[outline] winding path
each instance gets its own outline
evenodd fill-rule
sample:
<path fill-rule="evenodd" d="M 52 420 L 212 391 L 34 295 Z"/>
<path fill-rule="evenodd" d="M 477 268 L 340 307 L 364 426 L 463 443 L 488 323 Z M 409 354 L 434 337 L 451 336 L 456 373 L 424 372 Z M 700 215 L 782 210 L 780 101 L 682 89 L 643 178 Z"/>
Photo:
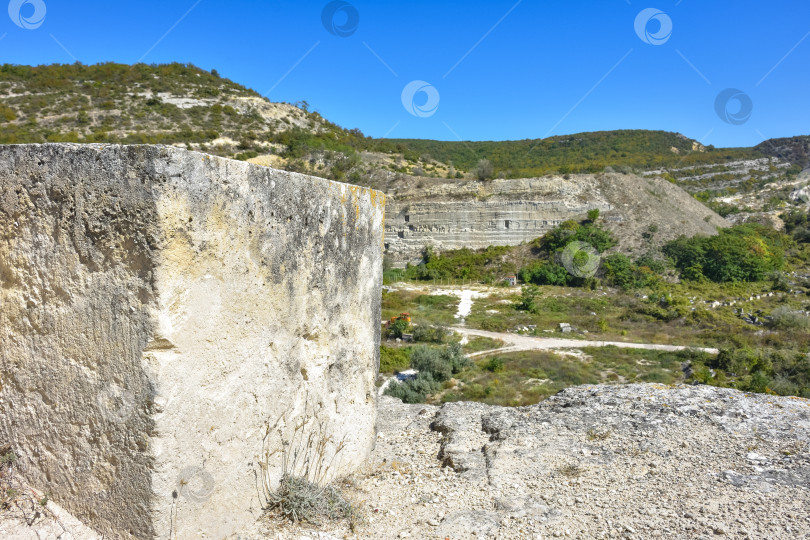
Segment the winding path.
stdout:
<path fill-rule="evenodd" d="M 669 345 L 622 342 L 596 341 L 573 339 L 537 337 L 508 333 L 499 333 L 456 326 L 451 328 L 463 336 L 477 336 L 500 340 L 505 343 L 505 347 L 470 354 L 469 357 L 478 357 L 490 354 L 531 350 L 544 350 L 574 348 L 600 347 L 615 346 L 621 348 L 627 348 L 666 351 L 679 351 L 689 349 L 715 354 L 719 353 L 718 349 Z"/>

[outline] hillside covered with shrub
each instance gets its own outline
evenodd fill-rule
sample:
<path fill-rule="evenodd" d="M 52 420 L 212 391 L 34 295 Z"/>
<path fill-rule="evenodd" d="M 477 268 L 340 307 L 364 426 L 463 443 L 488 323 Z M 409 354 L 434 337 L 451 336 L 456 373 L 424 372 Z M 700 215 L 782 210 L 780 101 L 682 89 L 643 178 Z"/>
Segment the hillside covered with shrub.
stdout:
<path fill-rule="evenodd" d="M 409 139 L 372 139 L 356 129 L 345 129 L 325 119 L 306 102 L 291 104 L 270 102 L 259 93 L 220 76 L 215 69 L 210 72 L 188 64 L 132 65 L 109 63 L 86 65 L 78 63 L 36 66 L 0 65 L 0 143 L 87 142 L 177 144 L 219 155 L 247 159 L 269 154 L 281 157 L 274 165 L 336 179 L 350 178 L 354 183 L 371 184 L 374 169 L 384 169 L 387 173 L 450 177 L 528 177 L 554 173 L 600 172 L 606 170 L 639 170 L 699 167 L 760 158 L 777 153 L 800 159 L 807 157 L 790 144 L 763 144 L 756 148 L 709 148 L 683 135 L 664 131 L 624 130 L 598 132 L 513 141 L 444 141 Z M 370 151 L 379 157 L 362 164 L 361 153 Z"/>

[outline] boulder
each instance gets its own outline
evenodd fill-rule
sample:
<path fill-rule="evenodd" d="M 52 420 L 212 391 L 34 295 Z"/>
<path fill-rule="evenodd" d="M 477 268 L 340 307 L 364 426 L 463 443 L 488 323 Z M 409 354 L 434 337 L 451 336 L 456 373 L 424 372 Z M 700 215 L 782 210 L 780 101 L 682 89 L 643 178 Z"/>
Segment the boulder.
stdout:
<path fill-rule="evenodd" d="M 366 459 L 374 445 L 376 409 L 374 385 L 378 367 L 384 196 L 375 191 L 170 147 L 50 144 L 0 147 L 0 391 L 1 437 L 12 446 L 25 479 L 84 522 L 109 537 L 164 538 L 225 538 L 260 515 L 266 495 L 286 472 L 324 482 L 351 470 Z"/>

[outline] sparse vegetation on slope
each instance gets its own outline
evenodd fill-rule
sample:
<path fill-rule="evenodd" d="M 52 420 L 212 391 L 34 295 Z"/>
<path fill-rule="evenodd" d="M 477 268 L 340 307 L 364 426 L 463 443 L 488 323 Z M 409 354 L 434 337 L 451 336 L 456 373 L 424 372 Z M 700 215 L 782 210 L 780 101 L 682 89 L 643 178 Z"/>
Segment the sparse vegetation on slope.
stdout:
<path fill-rule="evenodd" d="M 175 144 L 237 159 L 254 159 L 277 167 L 365 185 L 396 181 L 405 175 L 489 180 L 496 177 L 519 178 L 561 173 L 616 171 L 625 172 L 659 169 L 673 181 L 709 193 L 708 197 L 720 196 L 722 180 L 743 182 L 747 191 L 766 181 L 784 177 L 775 165 L 738 171 L 737 162 L 777 156 L 795 165 L 794 175 L 806 161 L 806 137 L 768 141 L 755 148 L 707 148 L 683 135 L 662 131 L 626 130 L 586 133 L 516 141 L 441 141 L 410 139 L 371 139 L 356 129 L 345 129 L 326 120 L 306 103 L 273 103 L 252 90 L 193 65 L 176 63 L 160 65 L 104 63 L 90 66 L 75 64 L 35 66 L 0 65 L 0 143 L 87 142 Z M 711 180 L 693 180 L 709 174 Z"/>

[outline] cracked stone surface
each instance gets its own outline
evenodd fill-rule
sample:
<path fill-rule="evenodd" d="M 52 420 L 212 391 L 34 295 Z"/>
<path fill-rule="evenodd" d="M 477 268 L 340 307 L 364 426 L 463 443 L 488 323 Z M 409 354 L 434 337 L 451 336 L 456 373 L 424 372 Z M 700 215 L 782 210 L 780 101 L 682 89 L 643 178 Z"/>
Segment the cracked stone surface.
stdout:
<path fill-rule="evenodd" d="M 317 431 L 324 441 L 327 460 L 342 447 L 327 476 L 348 473 L 367 459 L 374 445 L 376 408 L 375 381 L 378 357 L 384 195 L 371 190 L 170 147 L 51 144 L 0 146 L 0 443 L 8 443 L 18 457 L 15 472 L 71 513 L 109 537 L 220 538 L 254 521 L 262 513 L 261 485 L 274 486 L 282 475 L 282 444 L 306 418 L 305 432 Z"/>
<path fill-rule="evenodd" d="M 453 403 L 442 406 L 408 405 L 386 396 L 379 403 L 377 445 L 366 467 L 349 479 L 348 489 L 366 521 L 352 531 L 344 524 L 327 524 L 320 527 L 293 525 L 266 517 L 229 538 L 233 540 L 373 538 L 455 539 L 626 538 L 751 538 L 790 539 L 810 537 L 810 400 L 751 394 L 705 386 L 668 386 L 645 384 L 621 386 L 598 385 L 570 388 L 535 406 L 514 409 L 471 403 Z"/>
<path fill-rule="evenodd" d="M 520 408 L 493 407 L 476 403 L 449 403 L 440 407 L 404 404 L 387 396 L 380 401 L 378 442 L 369 469 L 354 479 L 357 500 L 370 520 L 354 533 L 342 527 L 317 529 L 289 527 L 266 521 L 260 532 L 243 538 L 467 538 L 528 539 L 555 537 L 580 538 L 770 538 L 810 538 L 810 400 L 754 394 L 705 386 L 669 386 L 642 384 L 621 386 L 582 386 L 568 389 L 535 406 Z"/>

